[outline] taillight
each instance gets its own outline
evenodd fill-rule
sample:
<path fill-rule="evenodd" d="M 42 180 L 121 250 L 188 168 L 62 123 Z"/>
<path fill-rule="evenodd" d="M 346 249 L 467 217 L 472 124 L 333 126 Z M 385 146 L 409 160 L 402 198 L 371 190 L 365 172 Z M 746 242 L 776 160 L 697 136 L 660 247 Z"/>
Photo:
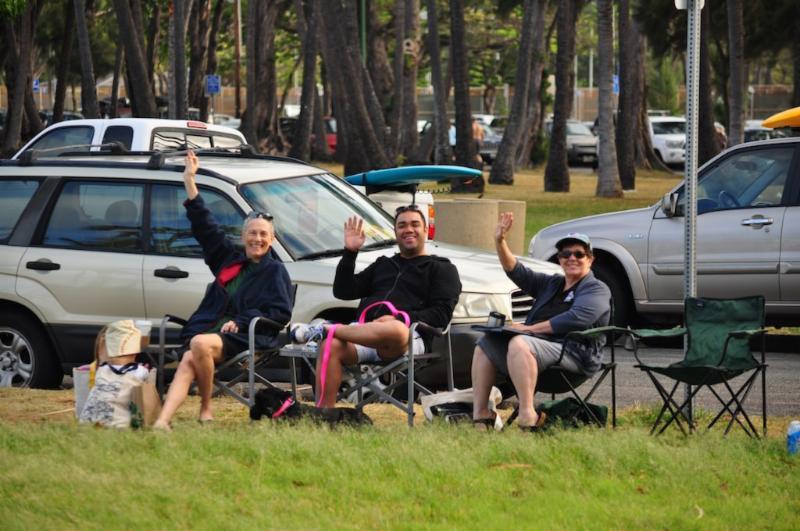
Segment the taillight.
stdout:
<path fill-rule="evenodd" d="M 435 209 L 433 205 L 429 203 L 428 208 L 428 239 L 432 241 L 435 237 Z"/>

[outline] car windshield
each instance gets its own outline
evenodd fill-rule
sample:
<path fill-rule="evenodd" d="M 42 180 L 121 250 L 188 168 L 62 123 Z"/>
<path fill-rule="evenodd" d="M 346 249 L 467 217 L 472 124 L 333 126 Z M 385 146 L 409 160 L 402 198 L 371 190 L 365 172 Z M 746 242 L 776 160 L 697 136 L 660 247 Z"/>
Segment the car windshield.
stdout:
<path fill-rule="evenodd" d="M 685 134 L 685 121 L 664 121 L 662 122 L 652 122 L 653 133 L 657 135 L 674 134 Z"/>
<path fill-rule="evenodd" d="M 567 122 L 567 135 L 572 135 L 576 136 L 580 135 L 587 136 L 593 136 L 591 130 L 585 125 L 581 123 L 571 123 Z"/>
<path fill-rule="evenodd" d="M 331 174 L 316 175 L 260 182 L 244 185 L 241 192 L 254 209 L 272 214 L 277 238 L 295 260 L 311 259 L 342 254 L 343 247 L 343 228 L 346 220 L 354 215 L 363 219 L 366 238 L 364 248 L 388 247 L 395 244 L 395 239 L 392 218 L 351 187 Z"/>

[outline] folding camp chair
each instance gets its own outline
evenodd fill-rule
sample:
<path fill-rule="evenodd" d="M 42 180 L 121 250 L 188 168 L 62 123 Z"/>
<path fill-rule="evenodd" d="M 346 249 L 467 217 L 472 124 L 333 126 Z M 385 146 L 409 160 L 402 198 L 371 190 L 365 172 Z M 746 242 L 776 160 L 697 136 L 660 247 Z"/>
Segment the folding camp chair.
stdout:
<path fill-rule="evenodd" d="M 280 346 L 288 341 L 288 334 L 281 334 L 278 346 L 266 351 L 256 351 L 255 346 L 255 337 L 258 332 L 262 333 L 266 330 L 279 332 L 288 326 L 264 317 L 255 317 L 249 322 L 248 330 L 249 348 L 215 366 L 213 384 L 215 389 L 214 396 L 218 396 L 223 393 L 231 396 L 249 408 L 254 404 L 255 384 L 260 383 L 266 386 L 275 388 L 277 386 L 259 373 L 259 369 L 277 356 L 280 350 Z M 186 320 L 168 314 L 163 317 L 159 332 L 158 371 L 158 381 L 157 385 L 159 393 L 163 399 L 164 389 L 164 369 L 167 362 L 175 361 L 179 362 L 184 350 L 182 345 L 167 345 L 166 340 L 166 328 L 169 321 L 184 326 Z M 236 391 L 236 385 L 247 379 L 247 393 L 243 394 Z"/>
<path fill-rule="evenodd" d="M 686 422 L 691 433 L 695 426 L 688 412 L 689 405 L 700 389 L 707 387 L 722 405 L 722 409 L 707 426 L 709 430 L 727 412 L 731 417 L 724 432 L 727 436 L 735 421 L 750 436 L 758 437 L 757 431 L 744 408 L 744 403 L 758 375 L 762 376 L 762 410 L 763 434 L 766 435 L 767 423 L 766 409 L 765 346 L 764 326 L 765 304 L 763 295 L 736 299 L 686 298 L 685 303 L 685 328 L 676 328 L 669 330 L 633 330 L 629 332 L 634 339 L 634 352 L 637 362 L 636 367 L 646 372 L 658 391 L 664 403 L 651 430 L 651 435 L 663 423 L 658 433 L 662 433 L 674 420 L 683 433 L 688 434 L 680 419 Z M 642 361 L 639 356 L 637 340 L 658 337 L 677 337 L 687 335 L 687 349 L 684 359 L 668 366 L 652 366 Z M 752 356 L 750 346 L 750 338 L 761 335 L 761 362 Z M 680 405 L 673 398 L 681 382 L 690 386 L 689 394 Z M 752 371 L 736 391 L 729 384 L 730 379 Z M 654 374 L 662 375 L 675 381 L 669 393 Z M 713 386 L 720 384 L 726 389 L 731 398 L 724 399 Z"/>
<path fill-rule="evenodd" d="M 595 392 L 610 373 L 612 426 L 616 428 L 616 382 L 615 333 L 621 329 L 613 326 L 606 326 L 580 331 L 570 332 L 565 337 L 558 363 L 539 373 L 535 392 L 550 394 L 553 399 L 558 394 L 569 393 L 576 400 L 580 407 L 573 412 L 572 417 L 561 419 L 566 422 L 581 414 L 599 427 L 604 427 L 604 422 L 588 404 Z M 598 371 L 593 376 L 569 371 L 560 366 L 566 348 L 570 342 L 584 343 L 593 342 L 599 335 L 607 335 L 606 345 L 610 351 L 610 360 L 602 362 Z M 577 388 L 585 382 L 591 379 L 593 383 L 588 393 L 582 396 L 578 392 Z M 507 425 L 511 425 L 518 415 L 520 408 L 516 407 L 507 421 Z M 613 319 L 613 305 L 611 319 Z"/>
<path fill-rule="evenodd" d="M 448 374 L 448 389 L 453 390 L 452 346 L 450 341 L 449 326 L 444 329 L 435 328 L 422 322 L 413 322 L 409 329 L 409 339 L 407 353 L 395 359 L 378 364 L 370 363 L 374 370 L 366 374 L 361 371 L 361 364 L 346 368 L 352 377 L 351 383 L 345 385 L 337 396 L 337 400 L 353 395 L 357 395 L 356 408 L 361 409 L 368 404 L 376 402 L 387 402 L 406 412 L 408 425 L 413 427 L 414 411 L 414 398 L 417 391 L 423 394 L 433 394 L 433 391 L 424 386 L 417 381 L 418 373 L 442 358 L 440 352 L 428 352 L 412 356 L 413 337 L 416 330 L 424 331 L 436 337 L 446 336 L 447 346 L 445 354 Z M 393 395 L 394 391 L 405 385 L 407 389 L 407 396 L 405 404 Z M 380 379 L 388 376 L 391 382 L 385 386 L 380 385 Z M 370 394 L 364 394 L 367 389 Z"/>

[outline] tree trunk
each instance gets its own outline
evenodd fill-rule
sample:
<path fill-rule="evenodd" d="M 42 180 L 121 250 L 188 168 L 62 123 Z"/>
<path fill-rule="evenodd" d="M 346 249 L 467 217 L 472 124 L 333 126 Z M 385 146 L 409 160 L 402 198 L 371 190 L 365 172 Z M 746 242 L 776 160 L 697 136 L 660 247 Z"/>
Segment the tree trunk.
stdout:
<path fill-rule="evenodd" d="M 618 108 L 616 120 L 616 140 L 617 160 L 621 185 L 624 190 L 635 190 L 636 167 L 634 133 L 635 127 L 638 122 L 638 108 L 634 108 L 634 102 L 640 87 L 637 80 L 639 41 L 641 37 L 630 17 L 630 0 L 619 0 L 618 14 L 619 84 L 619 91 Z"/>
<path fill-rule="evenodd" d="M 337 156 L 344 148 L 344 170 L 347 175 L 380 168 L 388 168 L 391 164 L 385 153 L 382 140 L 383 132 L 378 133 L 375 129 L 373 119 L 368 106 L 368 98 L 377 103 L 376 95 L 365 94 L 365 88 L 371 85 L 364 78 L 365 70 L 359 59 L 359 55 L 352 41 L 348 39 L 348 32 L 354 39 L 356 34 L 349 32 L 350 26 L 356 21 L 347 19 L 354 17 L 355 10 L 351 0 L 328 0 L 321 2 L 324 44 L 322 49 L 333 95 L 335 114 L 337 118 Z"/>
<path fill-rule="evenodd" d="M 744 29 L 742 0 L 727 0 L 728 26 L 728 38 L 730 69 L 730 109 L 728 135 L 728 147 L 744 142 L 744 88 L 745 84 L 744 67 Z"/>
<path fill-rule="evenodd" d="M 130 88 L 129 95 L 133 101 L 138 117 L 157 117 L 157 112 L 155 100 L 150 86 L 150 82 L 147 72 L 147 65 L 134 24 L 130 6 L 127 0 L 113 0 L 120 32 L 120 38 L 125 48 L 126 63 L 129 74 L 128 81 Z"/>
<path fill-rule="evenodd" d="M 173 16 L 174 18 L 173 44 L 174 56 L 173 54 L 174 61 L 171 67 L 173 74 L 173 78 L 175 93 L 175 109 L 174 113 L 176 119 L 187 119 L 187 97 L 186 64 L 186 49 L 185 45 L 186 37 L 186 28 L 185 24 L 187 15 L 186 4 L 186 0 L 172 0 L 174 8 Z"/>
<path fill-rule="evenodd" d="M 87 118 L 99 118 L 99 112 L 96 89 L 96 85 L 93 67 L 93 62 L 87 24 L 86 8 L 84 0 L 74 0 L 74 6 L 76 21 L 76 26 L 81 64 L 81 98 L 83 115 Z"/>
<path fill-rule="evenodd" d="M 537 24 L 536 15 L 541 14 L 537 4 L 542 4 L 544 0 L 525 0 L 522 24 L 520 31 L 520 44 L 517 59 L 517 68 L 514 86 L 515 90 L 509 117 L 496 157 L 493 161 L 489 178 L 489 182 L 495 184 L 514 184 L 514 161 L 519 143 L 522 137 L 525 118 L 528 114 L 528 95 L 530 91 L 531 69 L 533 59 L 534 35 Z"/>
<path fill-rule="evenodd" d="M 407 47 L 404 47 L 404 55 L 405 59 L 402 80 L 402 85 L 404 94 L 402 110 L 404 118 L 402 122 L 400 151 L 405 160 L 411 157 L 419 143 L 419 135 L 417 127 L 418 108 L 417 91 L 418 69 L 421 56 L 419 17 L 419 0 L 406 0 L 405 23 Z"/>
<path fill-rule="evenodd" d="M 393 62 L 393 92 L 390 121 L 391 135 L 387 145 L 387 153 L 391 159 L 396 160 L 400 150 L 404 115 L 403 110 L 405 92 L 404 89 L 403 76 L 405 56 L 404 51 L 404 42 L 406 34 L 406 23 L 405 18 L 406 0 L 397 0 L 395 4 L 394 20 L 395 32 L 395 46 Z"/>
<path fill-rule="evenodd" d="M 619 179 L 615 144 L 613 114 L 613 0 L 597 0 L 598 69 L 598 83 L 599 91 L 598 114 L 599 128 L 598 151 L 598 177 L 596 195 L 600 197 L 622 197 L 622 187 Z"/>
<path fill-rule="evenodd" d="M 386 36 L 388 26 L 380 21 L 376 2 L 367 2 L 367 45 L 368 49 L 367 58 L 368 67 L 376 95 L 384 111 L 388 116 L 392 107 L 394 81 L 395 77 L 390 64 L 387 51 Z"/>
<path fill-rule="evenodd" d="M 211 17 L 211 9 L 210 0 L 198 0 L 193 3 L 189 23 L 189 68 L 188 99 L 190 107 L 198 107 L 201 121 L 208 121 L 208 99 L 205 94 L 204 80 L 208 70 L 208 57 Z"/>
<path fill-rule="evenodd" d="M 298 21 L 298 32 L 301 37 L 303 57 L 303 76 L 299 118 L 295 128 L 293 142 L 288 156 L 303 160 L 309 160 L 311 148 L 310 141 L 314 118 L 314 108 L 316 101 L 316 60 L 318 49 L 317 45 L 319 28 L 319 19 L 317 1 L 311 0 L 306 2 L 306 9 L 303 10 L 303 0 L 295 0 L 295 5 Z"/>
<path fill-rule="evenodd" d="M 710 14 L 711 4 L 701 11 L 701 34 L 700 45 L 699 88 L 698 147 L 698 167 L 708 161 L 720 151 L 716 141 L 716 131 L 714 123 L 712 91 L 711 71 L 709 47 L 709 41 L 711 33 L 710 22 Z"/>
<path fill-rule="evenodd" d="M 219 30 L 221 24 L 225 0 L 217 0 L 214 6 L 211 17 L 211 25 L 209 35 L 207 51 L 206 74 L 210 75 L 217 74 L 218 62 L 217 51 Z M 212 101 L 210 97 L 206 96 L 204 92 L 200 109 L 200 113 L 201 121 L 208 121 Z"/>
<path fill-rule="evenodd" d="M 73 0 L 68 0 L 64 5 L 65 16 L 64 25 L 64 35 L 59 56 L 58 64 L 56 66 L 56 72 L 57 82 L 53 107 L 53 123 L 63 120 L 63 116 L 67 85 L 68 85 L 67 78 L 70 66 L 71 52 L 73 41 L 75 18 L 75 13 Z"/>
<path fill-rule="evenodd" d="M 523 124 L 522 138 L 517 149 L 515 167 L 521 167 L 526 166 L 530 163 L 534 149 L 541 139 L 542 123 L 542 114 L 541 110 L 543 89 L 542 84 L 546 52 L 545 51 L 545 41 L 550 42 L 549 35 L 545 39 L 545 22 L 547 7 L 547 1 L 541 0 L 535 4 L 536 11 L 535 16 L 535 24 L 533 36 L 533 47 L 530 80 L 528 93 L 527 112 Z"/>
<path fill-rule="evenodd" d="M 162 5 L 162 1 L 156 1 L 152 3 L 152 14 L 149 21 L 147 33 L 147 41 L 145 50 L 146 60 L 146 68 L 151 87 L 151 92 L 156 93 L 155 88 L 155 79 L 154 70 L 157 58 L 158 48 L 159 48 Z"/>
<path fill-rule="evenodd" d="M 552 192 L 568 192 L 570 188 L 570 179 L 568 167 L 566 144 L 566 122 L 570 115 L 573 96 L 573 64 L 575 52 L 577 9 L 576 0 L 564 0 L 558 4 L 557 20 L 556 90 L 554 108 L 554 114 L 550 137 L 550 144 L 548 158 L 544 178 L 544 190 Z"/>
<path fill-rule="evenodd" d="M 19 148 L 21 141 L 23 115 L 25 104 L 25 93 L 28 86 L 29 70 L 32 42 L 32 22 L 34 7 L 29 1 L 20 16 L 15 19 L 7 18 L 5 22 L 6 39 L 9 52 L 7 59 L 7 65 L 14 65 L 13 80 L 8 76 L 7 83 L 12 80 L 12 85 L 8 92 L 8 109 L 4 129 L 5 136 L 0 153 L 10 156 Z M 18 37 L 14 27 L 15 20 L 19 28 Z"/>
<path fill-rule="evenodd" d="M 475 166 L 477 154 L 472 133 L 472 125 L 469 92 L 469 80 L 466 47 L 466 31 L 464 17 L 464 0 L 450 0 L 451 16 L 451 59 L 453 74 L 456 137 L 455 154 L 457 164 L 470 167 Z M 453 183 L 454 192 L 460 188 L 460 183 Z"/>
<path fill-rule="evenodd" d="M 434 103 L 433 114 L 433 130 L 428 133 L 434 137 L 434 163 L 438 165 L 449 163 L 451 159 L 450 148 L 448 138 L 449 121 L 447 117 L 446 109 L 447 91 L 443 78 L 438 27 L 436 0 L 426 0 L 428 32 L 428 46 L 431 68 L 431 80 L 433 88 Z M 418 157 L 427 160 L 428 156 Z"/>
<path fill-rule="evenodd" d="M 109 116 L 112 118 L 118 118 L 119 82 L 122 70 L 123 52 L 123 47 L 121 43 L 117 42 L 116 46 L 114 70 L 113 73 L 111 95 L 111 103 L 109 111 Z"/>

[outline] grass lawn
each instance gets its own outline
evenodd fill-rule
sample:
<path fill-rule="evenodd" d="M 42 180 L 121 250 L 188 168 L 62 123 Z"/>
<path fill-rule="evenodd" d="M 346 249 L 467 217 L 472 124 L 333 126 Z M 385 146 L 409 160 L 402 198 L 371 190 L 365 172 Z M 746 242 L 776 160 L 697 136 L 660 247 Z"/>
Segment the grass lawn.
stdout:
<path fill-rule="evenodd" d="M 71 415 L 71 391 L 0 389 L 0 515 L 3 529 L 77 528 L 267 528 L 272 529 L 439 528 L 584 528 L 759 528 L 796 529 L 800 523 L 800 457 L 787 457 L 783 435 L 786 423 L 773 418 L 770 439 L 755 442 L 736 432 L 723 440 L 720 430 L 685 438 L 674 432 L 658 438 L 649 436 L 645 426 L 653 411 L 635 409 L 623 412 L 619 429 L 565 430 L 542 436 L 511 432 L 480 434 L 467 425 L 421 424 L 409 431 L 399 411 L 380 404 L 367 410 L 376 426 L 365 429 L 330 429 L 306 423 L 290 425 L 248 421 L 245 409 L 228 399 L 216 400 L 218 421 L 212 426 L 199 426 L 193 419 L 197 405 L 195 397 L 182 410 L 172 433 L 118 432 L 77 425 Z"/>

